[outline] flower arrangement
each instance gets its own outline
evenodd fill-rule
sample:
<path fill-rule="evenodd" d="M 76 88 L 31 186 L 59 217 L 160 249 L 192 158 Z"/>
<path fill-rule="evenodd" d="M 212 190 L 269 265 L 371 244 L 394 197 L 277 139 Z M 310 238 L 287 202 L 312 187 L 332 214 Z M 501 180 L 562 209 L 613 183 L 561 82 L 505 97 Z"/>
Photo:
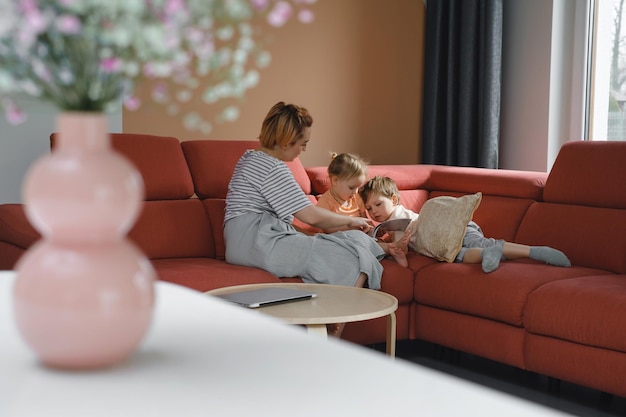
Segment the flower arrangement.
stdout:
<path fill-rule="evenodd" d="M 47 100 L 63 111 L 107 112 L 116 109 L 123 104 L 130 110 L 137 109 L 142 103 L 133 93 L 139 79 L 150 80 L 152 101 L 168 105 L 169 113 L 176 113 L 179 105 L 200 91 L 203 101 L 212 104 L 226 98 L 240 98 L 259 81 L 259 70 L 269 65 L 270 56 L 259 39 L 263 32 L 258 23 L 265 21 L 271 26 L 280 27 L 295 15 L 302 22 L 309 22 L 314 18 L 309 6 L 316 0 L 0 0 L 0 102 L 10 123 L 21 123 L 26 116 L 17 103 L 22 94 Z M 190 115 L 184 123 L 188 129 L 208 130 L 211 125 L 196 115 Z M 224 121 L 237 119 L 237 107 L 232 105 L 223 110 L 221 117 Z"/>

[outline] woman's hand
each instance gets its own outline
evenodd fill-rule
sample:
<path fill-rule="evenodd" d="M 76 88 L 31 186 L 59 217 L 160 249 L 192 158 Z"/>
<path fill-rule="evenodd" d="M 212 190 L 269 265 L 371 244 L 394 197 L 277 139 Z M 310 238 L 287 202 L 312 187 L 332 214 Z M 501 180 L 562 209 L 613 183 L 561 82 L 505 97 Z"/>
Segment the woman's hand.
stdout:
<path fill-rule="evenodd" d="M 368 219 L 360 217 L 347 217 L 351 220 L 347 226 L 348 228 L 353 229 L 360 230 L 366 233 L 373 229 L 373 225 L 370 219 Z"/>
<path fill-rule="evenodd" d="M 323 208 L 311 205 L 302 209 L 294 214 L 297 219 L 312 226 L 322 229 L 327 229 L 345 227 L 352 230 L 361 230 L 367 233 L 373 228 L 371 220 L 359 217 L 353 217 L 335 213 Z"/>

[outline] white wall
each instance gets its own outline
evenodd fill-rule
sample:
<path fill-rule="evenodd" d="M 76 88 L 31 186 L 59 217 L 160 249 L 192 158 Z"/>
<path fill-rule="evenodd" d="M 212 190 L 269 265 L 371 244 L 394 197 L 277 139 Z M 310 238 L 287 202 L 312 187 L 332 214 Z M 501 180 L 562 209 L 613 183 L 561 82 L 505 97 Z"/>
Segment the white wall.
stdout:
<path fill-rule="evenodd" d="M 548 122 L 550 52 L 552 2 L 544 0 L 504 0 L 502 75 L 501 129 L 500 168 L 545 171 L 546 161 Z"/>
<path fill-rule="evenodd" d="M 587 0 L 504 0 L 503 49 L 500 168 L 536 171 L 549 171 L 561 145 L 568 140 L 580 140 L 584 138 L 585 62 L 585 41 Z"/>
<path fill-rule="evenodd" d="M 31 164 L 40 157 L 49 153 L 49 135 L 55 131 L 58 110 L 49 104 L 27 99 L 21 101 L 27 111 L 28 119 L 24 124 L 18 126 L 10 125 L 2 115 L 0 115 L 0 204 L 9 203 L 22 203 L 21 192 L 22 181 Z M 109 127 L 111 132 L 122 132 L 122 118 L 121 113 L 109 116 Z"/>

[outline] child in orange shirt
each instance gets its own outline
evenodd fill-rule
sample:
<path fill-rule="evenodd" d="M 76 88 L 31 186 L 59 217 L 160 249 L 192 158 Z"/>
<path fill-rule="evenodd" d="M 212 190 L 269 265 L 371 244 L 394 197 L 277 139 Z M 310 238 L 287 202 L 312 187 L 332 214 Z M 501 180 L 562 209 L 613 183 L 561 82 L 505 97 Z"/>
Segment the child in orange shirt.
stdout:
<path fill-rule="evenodd" d="M 333 154 L 328 169 L 328 173 L 330 181 L 330 188 L 318 199 L 317 206 L 344 215 L 367 218 L 365 206 L 359 194 L 359 187 L 366 181 L 367 163 L 359 156 L 349 153 Z M 399 242 L 388 242 L 378 241 L 380 247 L 398 263 L 406 267 L 408 263 L 406 255 L 407 249 L 406 240 Z M 324 229 L 324 233 L 331 233 L 336 231 L 345 230 L 345 228 Z"/>

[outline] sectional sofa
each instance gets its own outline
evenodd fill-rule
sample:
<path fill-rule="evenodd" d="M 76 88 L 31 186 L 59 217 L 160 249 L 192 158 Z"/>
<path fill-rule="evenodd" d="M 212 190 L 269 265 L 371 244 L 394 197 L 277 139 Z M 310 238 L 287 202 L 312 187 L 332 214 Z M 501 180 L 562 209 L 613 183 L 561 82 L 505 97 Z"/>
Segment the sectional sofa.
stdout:
<path fill-rule="evenodd" d="M 427 199 L 443 195 L 459 196 L 480 191 L 484 196 L 473 218 L 488 236 L 531 245 L 548 245 L 563 250 L 572 261 L 572 268 L 558 268 L 527 259 L 503 262 L 499 269 L 489 274 L 482 273 L 481 266 L 439 262 L 412 252 L 407 269 L 385 258 L 382 290 L 398 298 L 397 339 L 420 339 L 612 394 L 626 397 L 626 244 L 626 142 L 573 142 L 564 144 L 550 173 L 420 165 L 371 165 L 369 175 L 390 175 L 398 184 L 403 205 L 417 212 Z M 137 165 L 144 179 L 147 194 L 142 213 L 129 235 L 153 262 L 160 279 L 203 291 L 229 285 L 300 280 L 296 277 L 276 277 L 263 270 L 226 264 L 222 228 L 227 185 L 237 159 L 247 149 L 257 147 L 257 141 L 188 141 L 180 143 L 176 138 L 134 134 L 112 134 L 113 146 Z M 12 269 L 22 253 L 40 237 L 30 225 L 19 203 L 0 205 L 0 269 Z M 288 164 L 299 184 L 312 201 L 329 188 L 326 167 L 306 167 L 297 160 Z M 343 338 L 362 345 L 385 341 L 385 320 L 374 320 L 347 325 Z"/>

